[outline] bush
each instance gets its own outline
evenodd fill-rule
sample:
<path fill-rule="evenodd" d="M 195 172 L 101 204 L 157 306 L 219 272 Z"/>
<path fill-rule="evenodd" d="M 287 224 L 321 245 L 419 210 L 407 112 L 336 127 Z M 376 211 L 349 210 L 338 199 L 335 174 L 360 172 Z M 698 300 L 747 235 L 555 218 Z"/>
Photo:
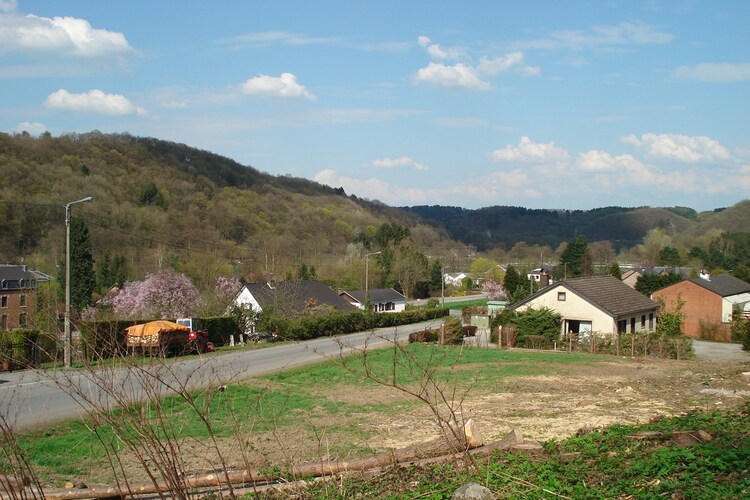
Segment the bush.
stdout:
<path fill-rule="evenodd" d="M 526 310 L 518 313 L 510 322 L 517 328 L 519 341 L 520 345 L 524 345 L 523 337 L 532 336 L 540 336 L 546 338 L 550 343 L 559 338 L 562 316 L 548 308 L 536 309 L 530 308 Z"/>
<path fill-rule="evenodd" d="M 460 319 L 448 316 L 443 321 L 443 341 L 444 345 L 459 345 L 463 343 L 463 327 Z"/>
<path fill-rule="evenodd" d="M 466 337 L 473 337 L 475 336 L 478 329 L 478 327 L 473 325 L 466 325 L 468 326 L 463 326 L 463 336 Z"/>
<path fill-rule="evenodd" d="M 520 340 L 520 346 L 531 349 L 549 349 L 553 346 L 550 341 L 546 336 L 540 335 L 525 335 Z"/>
<path fill-rule="evenodd" d="M 439 339 L 439 332 L 436 330 L 429 329 L 421 331 L 413 332 L 409 335 L 409 342 L 412 343 L 418 342 L 422 343 L 431 342 L 437 342 Z"/>
<path fill-rule="evenodd" d="M 39 334 L 38 330 L 22 328 L 23 329 L 15 329 L 8 332 L 0 333 L 0 360 L 5 360 L 10 361 L 13 367 L 26 367 L 35 365 L 35 351 Z"/>
<path fill-rule="evenodd" d="M 739 316 L 733 321 L 732 328 L 732 341 L 741 343 L 744 351 L 750 351 L 750 318 L 744 318 Z"/>
<path fill-rule="evenodd" d="M 714 321 L 699 319 L 699 337 L 701 340 L 722 341 L 728 340 L 725 336 L 725 332 L 723 331 L 721 323 Z"/>

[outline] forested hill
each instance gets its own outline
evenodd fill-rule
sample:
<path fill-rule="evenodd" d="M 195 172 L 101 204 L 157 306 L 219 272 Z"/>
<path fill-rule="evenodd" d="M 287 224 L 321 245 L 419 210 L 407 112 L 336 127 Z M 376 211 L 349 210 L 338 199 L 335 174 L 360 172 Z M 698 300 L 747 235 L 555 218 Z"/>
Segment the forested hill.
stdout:
<path fill-rule="evenodd" d="M 346 195 L 344 191 L 303 179 L 270 175 L 215 154 L 171 142 L 127 135 L 94 133 L 59 135 L 0 134 L 0 262 L 24 262 L 52 275 L 64 252 L 64 204 L 92 195 L 93 202 L 74 205 L 71 213 L 85 222 L 91 235 L 95 260 L 100 262 L 105 254 L 125 257 L 135 278 L 162 266 L 179 263 L 178 267 L 197 279 L 240 271 L 245 276 L 274 273 L 280 276 L 304 262 L 317 267 L 318 271 L 335 273 L 356 236 L 384 223 L 398 223 L 410 228 L 419 246 L 428 247 L 444 239 L 435 229 L 420 223 L 415 215 L 377 203 Z"/>
<path fill-rule="evenodd" d="M 588 241 L 609 240 L 617 250 L 634 246 L 642 241 L 647 232 L 654 228 L 664 228 L 669 234 L 684 233 L 698 237 L 716 230 L 725 231 L 747 231 L 750 218 L 750 201 L 745 201 L 727 209 L 718 209 L 712 212 L 698 213 L 694 209 L 683 207 L 661 208 L 633 208 L 611 207 L 582 211 L 534 209 L 505 206 L 496 206 L 473 210 L 447 206 L 416 206 L 403 208 L 444 229 L 452 238 L 474 246 L 481 251 L 503 246 L 507 250 L 520 241 L 533 245 L 548 245 L 553 248 L 579 235 L 585 236 Z"/>

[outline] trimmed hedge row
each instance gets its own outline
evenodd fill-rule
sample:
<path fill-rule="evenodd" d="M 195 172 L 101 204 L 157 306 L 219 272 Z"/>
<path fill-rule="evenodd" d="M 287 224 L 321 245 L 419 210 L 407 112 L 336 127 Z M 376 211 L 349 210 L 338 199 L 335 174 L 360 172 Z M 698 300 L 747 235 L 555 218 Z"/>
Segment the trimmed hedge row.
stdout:
<path fill-rule="evenodd" d="M 436 308 L 432 309 L 416 309 L 395 313 L 376 313 L 360 311 L 348 313 L 334 313 L 322 316 L 313 316 L 297 318 L 287 318 L 276 316 L 261 318 L 257 330 L 274 334 L 278 337 L 287 340 L 307 340 L 325 336 L 343 334 L 369 330 L 379 328 L 392 327 L 420 322 L 447 316 L 450 311 L 446 308 Z"/>

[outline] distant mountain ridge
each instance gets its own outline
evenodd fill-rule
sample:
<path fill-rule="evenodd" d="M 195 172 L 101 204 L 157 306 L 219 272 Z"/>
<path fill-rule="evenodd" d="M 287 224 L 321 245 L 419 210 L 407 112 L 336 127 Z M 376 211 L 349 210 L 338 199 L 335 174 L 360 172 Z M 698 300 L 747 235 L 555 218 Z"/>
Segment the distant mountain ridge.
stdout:
<path fill-rule="evenodd" d="M 522 241 L 532 245 L 548 245 L 553 248 L 579 235 L 585 236 L 588 241 L 610 241 L 617 250 L 639 244 L 650 229 L 661 227 L 671 233 L 688 233 L 694 236 L 699 236 L 713 229 L 728 231 L 748 231 L 750 220 L 750 201 L 743 201 L 732 207 L 701 213 L 686 207 L 657 208 L 645 207 L 634 208 L 618 207 L 607 207 L 588 210 L 565 210 L 531 209 L 509 206 L 496 206 L 474 209 L 446 206 L 422 206 L 402 207 L 402 209 L 418 215 L 426 221 L 446 231 L 451 238 L 476 247 L 481 252 L 500 246 L 509 249 L 516 243 Z"/>

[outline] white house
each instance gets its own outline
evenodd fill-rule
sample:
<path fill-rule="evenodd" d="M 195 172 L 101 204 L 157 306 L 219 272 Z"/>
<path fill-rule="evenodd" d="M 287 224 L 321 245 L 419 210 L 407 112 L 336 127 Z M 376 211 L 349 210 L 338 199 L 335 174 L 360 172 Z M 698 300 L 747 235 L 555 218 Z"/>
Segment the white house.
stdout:
<path fill-rule="evenodd" d="M 368 297 L 374 312 L 401 312 L 405 310 L 407 300 L 405 296 L 392 288 L 367 290 L 367 295 L 364 290 L 350 291 L 342 291 L 338 294 L 354 306 L 363 310 Z"/>
<path fill-rule="evenodd" d="M 314 280 L 302 280 L 298 281 L 290 281 L 249 283 L 245 284 L 232 301 L 232 305 L 245 309 L 251 309 L 255 315 L 269 309 L 282 316 L 291 317 L 322 311 L 328 309 L 346 312 L 350 312 L 356 310 L 354 306 L 342 298 L 334 291 L 321 282 Z M 253 331 L 254 325 L 248 324 L 248 333 Z"/>
<path fill-rule="evenodd" d="M 458 287 L 462 286 L 464 279 L 468 277 L 468 274 L 461 272 L 456 272 L 452 273 L 444 273 L 443 278 L 445 285 L 457 286 Z"/>
<path fill-rule="evenodd" d="M 659 305 L 647 297 L 611 275 L 580 278 L 559 281 L 548 287 L 509 307 L 520 312 L 529 308 L 540 309 L 545 307 L 562 315 L 561 333 L 578 333 L 595 332 L 614 335 L 623 333 L 646 332 L 654 332 L 656 327 L 656 313 Z"/>

